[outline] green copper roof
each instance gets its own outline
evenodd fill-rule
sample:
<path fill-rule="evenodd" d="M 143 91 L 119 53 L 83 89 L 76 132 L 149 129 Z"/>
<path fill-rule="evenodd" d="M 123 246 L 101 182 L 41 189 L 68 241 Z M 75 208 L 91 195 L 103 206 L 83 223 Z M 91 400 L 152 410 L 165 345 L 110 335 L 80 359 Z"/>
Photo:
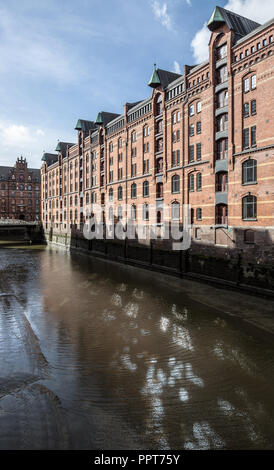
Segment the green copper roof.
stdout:
<path fill-rule="evenodd" d="M 80 119 L 77 121 L 76 127 L 75 125 L 75 130 L 82 130 L 82 123 Z"/>
<path fill-rule="evenodd" d="M 61 148 L 60 143 L 59 141 L 56 147 L 55 151 L 61 151 Z"/>
<path fill-rule="evenodd" d="M 208 28 L 212 31 L 217 27 L 218 27 L 220 23 L 222 23 L 226 22 L 225 18 L 223 16 L 219 7 L 217 6 L 216 6 L 207 24 Z"/>
<path fill-rule="evenodd" d="M 154 70 L 151 77 L 149 82 L 148 85 L 149 86 L 153 88 L 154 88 L 158 87 L 161 83 L 156 67 L 156 65 L 154 65 Z"/>
<path fill-rule="evenodd" d="M 103 124 L 102 114 L 103 113 L 99 112 L 96 119 L 95 124 L 99 124 L 97 125 Z"/>
<path fill-rule="evenodd" d="M 41 159 L 42 161 L 46 161 L 46 157 L 45 153 L 44 153 Z"/>

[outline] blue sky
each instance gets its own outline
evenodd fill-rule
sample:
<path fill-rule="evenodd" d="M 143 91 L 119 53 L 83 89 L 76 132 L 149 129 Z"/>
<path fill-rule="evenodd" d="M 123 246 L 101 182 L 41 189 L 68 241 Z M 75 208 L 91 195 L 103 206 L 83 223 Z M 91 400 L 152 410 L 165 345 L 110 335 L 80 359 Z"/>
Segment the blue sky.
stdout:
<path fill-rule="evenodd" d="M 264 22 L 274 16 L 273 3 L 266 0 L 210 0 L 77 0 L 0 0 L 0 165 L 12 165 L 17 157 L 22 154 L 32 167 L 39 167 L 43 151 L 54 151 L 57 140 L 75 141 L 77 133 L 73 129 L 78 118 L 94 120 L 99 110 L 121 113 L 125 102 L 135 101 L 149 97 L 152 92 L 147 86 L 155 61 L 158 67 L 179 72 L 183 70 L 183 65 L 198 63 L 207 57 L 208 30 L 203 25 L 209 18 L 216 4 L 229 8 L 260 22 Z"/>

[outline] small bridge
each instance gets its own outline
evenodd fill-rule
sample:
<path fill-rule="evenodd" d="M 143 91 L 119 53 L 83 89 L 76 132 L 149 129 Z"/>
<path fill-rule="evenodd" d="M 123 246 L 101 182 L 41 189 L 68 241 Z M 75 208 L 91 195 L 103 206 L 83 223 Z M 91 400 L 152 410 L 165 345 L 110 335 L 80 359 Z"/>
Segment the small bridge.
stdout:
<path fill-rule="evenodd" d="M 28 222 L 20 220 L 2 219 L 0 222 L 0 245 L 3 246 L 16 241 L 19 241 L 23 243 L 39 243 L 43 242 L 43 231 L 41 222 Z"/>

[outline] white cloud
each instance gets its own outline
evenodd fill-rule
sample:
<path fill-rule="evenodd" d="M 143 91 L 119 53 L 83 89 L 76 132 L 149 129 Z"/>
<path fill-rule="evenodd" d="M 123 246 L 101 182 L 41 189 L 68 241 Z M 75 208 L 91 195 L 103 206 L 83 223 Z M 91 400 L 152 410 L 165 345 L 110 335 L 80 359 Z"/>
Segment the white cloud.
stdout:
<path fill-rule="evenodd" d="M 152 0 L 151 4 L 155 17 L 161 22 L 163 26 L 170 30 L 172 29 L 172 23 L 170 15 L 167 12 L 167 3 L 159 4 L 161 3 L 157 0 Z"/>
<path fill-rule="evenodd" d="M 274 2 L 270 2 L 269 0 L 230 0 L 225 4 L 224 8 L 239 14 L 257 22 L 262 24 L 270 19 L 274 16 Z M 193 55 L 197 63 L 203 62 L 203 61 L 208 59 L 208 44 L 210 37 L 210 32 L 207 27 L 205 22 L 203 27 L 197 32 L 191 42 L 191 46 L 193 51 Z"/>
<path fill-rule="evenodd" d="M 229 0 L 227 4 L 223 7 L 248 18 L 262 24 L 271 19 L 274 15 L 274 2 L 267 0 Z"/>
<path fill-rule="evenodd" d="M 178 74 L 181 74 L 181 71 L 179 63 L 176 61 L 174 61 L 174 64 L 173 71 Z"/>
<path fill-rule="evenodd" d="M 37 135 L 44 136 L 45 134 L 43 130 L 39 129 L 37 129 L 36 132 Z"/>
<path fill-rule="evenodd" d="M 27 159 L 29 166 L 39 168 L 41 165 L 41 157 L 44 151 L 50 152 L 54 152 L 54 146 L 57 142 L 58 138 L 62 135 L 62 140 L 70 142 L 76 139 L 65 131 L 52 129 L 38 129 L 33 126 L 27 126 L 23 124 L 13 123 L 7 123 L 0 120 L 0 146 L 1 164 L 9 166 L 13 164 L 18 156 L 23 155 Z"/>
<path fill-rule="evenodd" d="M 208 58 L 208 45 L 210 37 L 210 32 L 207 27 L 205 23 L 202 29 L 197 32 L 191 42 L 191 46 L 193 50 L 193 55 L 197 63 L 201 63 L 202 62 Z"/>
<path fill-rule="evenodd" d="M 190 6 L 192 6 L 191 1 L 192 0 L 186 0 L 186 3 Z"/>

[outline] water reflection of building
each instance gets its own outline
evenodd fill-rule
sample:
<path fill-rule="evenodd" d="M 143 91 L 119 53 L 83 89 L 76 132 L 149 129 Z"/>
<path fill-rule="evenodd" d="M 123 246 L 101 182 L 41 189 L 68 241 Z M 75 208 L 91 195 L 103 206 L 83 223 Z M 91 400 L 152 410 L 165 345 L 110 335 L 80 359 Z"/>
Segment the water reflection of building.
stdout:
<path fill-rule="evenodd" d="M 1 198 L 0 217 L 2 218 L 19 219 L 29 221 L 40 220 L 40 195 L 41 183 L 40 170 L 29 168 L 26 159 L 21 158 L 17 158 L 16 164 L 12 167 L 0 166 L 0 182 Z"/>
<path fill-rule="evenodd" d="M 183 205 L 191 203 L 192 237 L 199 243 L 233 246 L 233 241 L 246 247 L 266 243 L 266 234 L 273 238 L 273 194 L 272 187 L 273 143 L 273 81 L 270 68 L 273 61 L 273 20 L 261 25 L 253 21 L 216 6 L 207 26 L 212 33 L 209 45 L 209 59 L 200 65 L 184 66 L 183 75 L 155 68 L 148 85 L 153 89 L 151 97 L 136 103 L 126 103 L 122 114 L 99 112 L 95 121 L 78 120 L 75 128 L 78 134 L 76 144 L 59 142 L 55 154 L 44 154 L 42 171 L 42 218 L 46 231 L 51 227 L 57 232 L 68 231 L 72 225 L 79 227 L 86 220 L 88 208 L 95 203 L 104 205 L 108 198 L 113 204 L 113 208 L 105 209 L 105 216 L 125 220 L 136 219 L 136 206 L 142 205 L 142 223 L 149 224 L 152 217 L 147 204 L 155 205 L 157 224 L 161 225 L 163 217 L 163 205 L 168 206 L 170 220 L 183 220 Z M 130 205 L 128 209 L 122 208 L 125 203 Z"/>

